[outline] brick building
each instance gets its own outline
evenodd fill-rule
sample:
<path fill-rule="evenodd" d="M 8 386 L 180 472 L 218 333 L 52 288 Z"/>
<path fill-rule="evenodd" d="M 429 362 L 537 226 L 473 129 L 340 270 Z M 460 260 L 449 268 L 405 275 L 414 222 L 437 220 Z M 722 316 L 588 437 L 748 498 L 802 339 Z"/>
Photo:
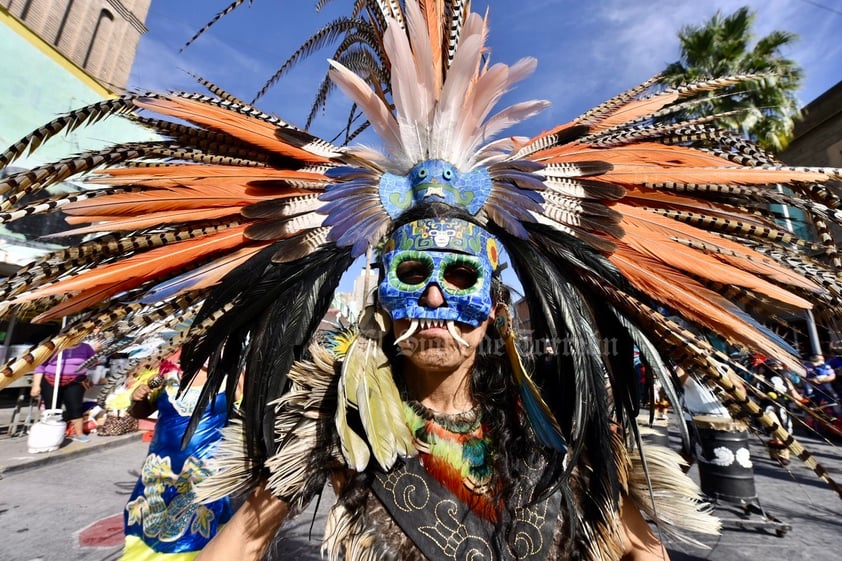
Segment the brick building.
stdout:
<path fill-rule="evenodd" d="M 780 154 L 780 159 L 788 164 L 798 166 L 817 166 L 842 167 L 842 81 L 802 108 L 803 119 L 797 122 L 794 129 L 794 137 L 787 149 Z M 842 229 L 831 224 L 831 233 L 837 245 L 842 244 Z M 842 182 L 835 182 L 830 185 L 838 196 L 842 197 Z"/>
<path fill-rule="evenodd" d="M 794 131 L 794 138 L 788 147 L 780 156 L 782 160 L 793 165 L 842 167 L 842 81 L 802 108 L 804 119 L 797 122 Z"/>
<path fill-rule="evenodd" d="M 147 30 L 144 23 L 152 0 L 0 0 L 0 5 L 42 39 L 109 90 L 119 92 L 125 89 L 140 38 Z"/>

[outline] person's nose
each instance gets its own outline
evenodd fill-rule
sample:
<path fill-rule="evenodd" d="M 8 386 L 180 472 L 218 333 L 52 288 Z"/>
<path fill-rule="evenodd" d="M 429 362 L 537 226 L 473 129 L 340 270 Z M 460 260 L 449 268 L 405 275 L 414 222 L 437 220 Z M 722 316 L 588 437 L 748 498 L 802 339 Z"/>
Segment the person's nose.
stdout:
<path fill-rule="evenodd" d="M 436 309 L 440 307 L 446 306 L 444 295 L 440 287 L 436 283 L 432 283 L 426 287 L 420 299 L 419 304 L 427 308 Z"/>

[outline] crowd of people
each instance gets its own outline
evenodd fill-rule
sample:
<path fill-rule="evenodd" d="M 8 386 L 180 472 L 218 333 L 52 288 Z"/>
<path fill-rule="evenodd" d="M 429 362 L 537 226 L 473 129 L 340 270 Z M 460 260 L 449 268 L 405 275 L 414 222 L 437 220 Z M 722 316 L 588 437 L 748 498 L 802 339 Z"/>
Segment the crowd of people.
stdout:
<path fill-rule="evenodd" d="M 826 361 L 823 354 L 812 354 L 804 364 L 805 373 L 801 375 L 796 373 L 777 360 L 760 360 L 753 370 L 756 376 L 756 387 L 766 395 L 765 403 L 767 408 L 775 413 L 784 427 L 793 427 L 793 416 L 799 428 L 826 437 L 842 437 L 842 405 L 839 398 L 842 387 L 842 369 L 837 374 L 837 369 L 842 367 L 842 356 L 836 354 Z M 783 443 L 777 443 L 773 438 L 770 442 L 771 449 L 783 447 Z M 832 352 L 839 350 L 837 345 L 828 345 Z M 784 454 L 784 462 L 788 457 Z"/>
<path fill-rule="evenodd" d="M 743 356 L 741 361 L 745 367 L 733 381 L 748 390 L 761 406 L 764 411 L 789 433 L 801 432 L 829 437 L 842 437 L 842 404 L 839 397 L 842 392 L 842 345 L 832 342 L 826 347 L 834 354 L 827 360 L 823 354 L 810 354 L 803 361 L 804 374 L 799 374 L 779 360 L 758 355 Z M 730 414 L 719 398 L 681 369 L 677 367 L 676 372 L 681 382 L 682 392 L 681 411 L 675 412 L 689 421 L 692 417 L 711 415 L 730 419 Z M 655 412 L 655 420 L 667 420 L 667 412 L 671 406 L 660 384 L 656 384 L 648 394 L 644 387 L 641 396 L 642 401 Z M 785 443 L 768 433 L 766 441 L 770 457 L 784 465 L 790 464 L 790 454 Z M 636 363 L 638 374 L 643 379 L 642 364 Z M 755 427 L 762 435 L 763 427 Z"/>

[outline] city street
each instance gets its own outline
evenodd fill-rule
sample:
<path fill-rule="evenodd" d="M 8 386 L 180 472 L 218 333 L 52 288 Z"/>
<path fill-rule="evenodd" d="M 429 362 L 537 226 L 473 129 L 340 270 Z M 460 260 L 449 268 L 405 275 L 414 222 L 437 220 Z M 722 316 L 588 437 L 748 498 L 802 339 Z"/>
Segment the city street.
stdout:
<path fill-rule="evenodd" d="M 122 540 L 121 511 L 134 484 L 148 444 L 134 438 L 119 446 L 97 449 L 62 460 L 5 474 L 0 482 L 0 561 L 112 561 L 118 559 Z M 777 519 L 779 523 L 758 514 L 745 514 L 742 508 L 719 506 L 716 513 L 728 520 L 719 538 L 699 537 L 711 549 L 701 549 L 667 540 L 672 561 L 759 561 L 808 559 L 812 561 L 838 561 L 842 548 L 842 500 L 813 474 L 796 460 L 786 469 L 772 464 L 758 440 L 752 436 L 752 455 L 758 499 L 766 515 Z M 313 507 L 286 525 L 273 547 L 272 560 L 316 561 L 325 512 L 332 500 L 327 493 L 314 520 Z M 842 481 L 842 449 L 802 436 L 804 441 L 837 481 Z M 737 528 L 736 521 L 760 527 L 744 529 Z M 695 466 L 690 473 L 695 479 L 699 476 Z M 655 428 L 665 435 L 663 422 Z M 674 445 L 675 434 L 669 433 Z"/>
<path fill-rule="evenodd" d="M 725 561 L 785 561 L 807 559 L 811 561 L 839 561 L 842 549 L 842 499 L 801 462 L 793 457 L 790 466 L 783 467 L 771 460 L 758 437 L 751 435 L 750 440 L 757 502 L 766 516 L 755 513 L 745 514 L 743 507 L 721 502 L 714 511 L 723 521 L 723 530 L 720 537 L 696 536 L 711 549 L 701 549 L 667 540 L 672 561 L 697 561 L 702 560 Z M 842 445 L 834 446 L 800 433 L 798 438 L 828 471 L 837 483 L 842 482 Z M 673 448 L 678 449 L 678 434 L 671 430 L 670 435 Z M 698 482 L 698 467 L 694 465 L 689 474 Z"/>
<path fill-rule="evenodd" d="M 149 445 L 138 438 L 121 445 L 105 448 L 92 448 L 90 453 L 78 454 L 61 461 L 54 461 L 29 469 L 19 469 L 1 476 L 0 486 L 0 561 L 113 561 L 119 558 L 122 548 L 122 510 L 134 486 Z M 314 511 L 312 507 L 287 525 L 273 546 L 273 550 L 284 553 L 277 559 L 295 559 L 299 561 L 316 561 L 320 559 L 316 540 L 307 542 Z M 321 512 L 313 529 L 313 536 L 321 536 L 323 529 L 323 516 Z M 0 456 L 5 449 L 4 435 L 0 435 Z M 332 500 L 327 498 L 322 502 L 325 509 Z M 94 436 L 92 442 L 107 438 Z"/>
<path fill-rule="evenodd" d="M 842 0 L 561 1 L 327 0 L 0 0 L 0 244 L 0 561 L 124 561 L 191 561 L 323 561 L 322 548 L 336 561 L 842 561 L 842 23 Z"/>
<path fill-rule="evenodd" d="M 115 543 L 107 543 L 92 547 L 79 546 L 78 533 L 99 520 L 120 514 L 133 488 L 148 445 L 138 439 L 129 444 L 75 456 L 71 459 L 5 475 L 0 484 L 0 534 L 3 544 L 0 553 L 1 561 L 105 561 L 119 558 L 122 540 L 122 527 Z"/>

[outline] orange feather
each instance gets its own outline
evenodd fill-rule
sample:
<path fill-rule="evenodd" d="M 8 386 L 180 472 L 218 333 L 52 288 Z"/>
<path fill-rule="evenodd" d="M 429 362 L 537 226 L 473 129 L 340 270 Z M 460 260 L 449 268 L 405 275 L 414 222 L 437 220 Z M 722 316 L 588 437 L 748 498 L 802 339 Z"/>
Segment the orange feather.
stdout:
<path fill-rule="evenodd" d="M 33 323 L 42 323 L 68 316 L 96 306 L 107 300 L 111 296 L 115 295 L 135 287 L 134 279 L 128 278 L 106 286 L 99 286 L 83 290 L 78 293 L 63 299 L 61 303 L 50 308 L 46 311 L 33 318 Z"/>
<path fill-rule="evenodd" d="M 241 184 L 245 185 L 251 182 L 263 180 L 297 180 L 327 185 L 329 181 L 322 173 L 309 171 L 278 169 L 267 167 L 252 167 L 217 165 L 180 164 L 156 167 L 134 168 L 121 168 L 99 171 L 100 177 L 89 182 L 110 185 L 143 185 L 167 187 L 171 185 L 183 185 L 195 181 L 217 180 L 226 178 L 241 179 Z"/>
<path fill-rule="evenodd" d="M 491 494 L 483 494 L 473 493 L 467 488 L 460 472 L 446 460 L 430 454 L 422 454 L 423 467 L 430 475 L 448 489 L 475 512 L 493 522 L 497 519 L 499 505 Z"/>
<path fill-rule="evenodd" d="M 623 199 L 623 203 L 628 203 L 638 206 L 678 211 L 691 212 L 707 217 L 736 221 L 744 225 L 775 230 L 781 230 L 773 221 L 765 217 L 702 199 L 684 196 L 678 193 L 651 188 L 630 186 L 626 190 L 626 195 Z"/>
<path fill-rule="evenodd" d="M 104 265 L 50 285 L 35 289 L 17 298 L 14 302 L 18 303 L 32 301 L 49 295 L 70 293 L 79 290 L 86 291 L 103 286 L 107 294 L 101 296 L 103 300 L 108 296 L 136 287 L 151 279 L 160 278 L 189 264 L 199 261 L 208 256 L 221 251 L 232 250 L 247 242 L 243 235 L 246 225 L 240 225 L 211 235 L 175 243 L 140 253 L 116 263 Z"/>
<path fill-rule="evenodd" d="M 781 349 L 752 325 L 723 308 L 723 304 L 728 302 L 718 294 L 706 288 L 695 280 L 667 266 L 648 255 L 643 255 L 620 242 L 617 251 L 609 259 L 638 290 L 651 295 L 686 318 L 710 329 L 734 342 L 738 342 L 750 348 L 760 349 L 769 356 L 781 357 Z"/>
<path fill-rule="evenodd" d="M 797 308 L 810 309 L 811 303 L 763 279 L 759 275 L 814 292 L 822 292 L 821 288 L 779 266 L 770 259 L 748 248 L 680 222 L 625 205 L 616 205 L 623 214 L 621 224 L 625 233 L 621 242 L 631 250 L 696 277 L 720 283 L 741 286 L 760 293 Z M 689 238 L 725 248 L 745 257 L 741 258 L 732 255 L 707 253 L 676 242 L 675 238 Z"/>
<path fill-rule="evenodd" d="M 597 160 L 613 164 L 613 169 L 598 177 L 625 185 L 667 183 L 665 182 L 705 184 L 727 183 L 732 184 L 765 184 L 798 181 L 810 182 L 825 181 L 831 178 L 825 173 L 816 171 L 752 168 L 739 166 L 711 154 L 679 146 L 670 146 L 653 143 L 638 143 L 606 149 L 574 144 L 545 151 L 535 155 L 532 159 L 545 163 L 581 162 Z"/>
<path fill-rule="evenodd" d="M 186 287 L 167 295 L 169 299 L 188 291 L 198 291 L 215 285 L 229 272 L 243 263 L 272 242 L 267 242 L 238 249 L 197 268 L 189 273 L 178 277 L 178 283 L 184 283 L 187 279 L 193 282 L 185 283 Z M 166 291 L 170 283 L 165 281 L 143 296 L 147 300 L 151 295 L 158 296 L 161 292 Z"/>
<path fill-rule="evenodd" d="M 285 188 L 254 190 L 246 196 L 244 187 L 235 188 L 215 183 L 198 187 L 177 187 L 111 195 L 73 202 L 64 207 L 65 213 L 76 216 L 94 215 L 103 216 L 115 216 L 120 215 L 129 216 L 170 210 L 197 209 L 220 207 L 240 207 L 267 200 L 271 200 L 308 194 L 313 191 Z"/>
<path fill-rule="evenodd" d="M 198 125 L 225 132 L 243 141 L 272 152 L 307 162 L 327 163 L 328 159 L 291 145 L 279 139 L 276 133 L 279 127 L 274 124 L 213 105 L 190 99 L 169 96 L 165 98 L 149 98 L 133 101 L 138 107 L 187 121 Z"/>
<path fill-rule="evenodd" d="M 547 163 L 571 161 L 575 162 L 597 160 L 608 162 L 616 165 L 633 164 L 673 168 L 681 166 L 720 168 L 746 171 L 767 172 L 767 177 L 773 180 L 773 176 L 783 174 L 794 174 L 801 180 L 827 180 L 830 176 L 824 172 L 791 170 L 772 170 L 739 166 L 730 161 L 710 153 L 682 146 L 667 145 L 651 142 L 641 142 L 607 148 L 576 142 L 555 147 L 537 153 L 530 158 Z"/>
<path fill-rule="evenodd" d="M 606 116 L 599 119 L 595 123 L 591 123 L 591 132 L 599 132 L 614 126 L 624 124 L 646 116 L 661 109 L 679 98 L 679 93 L 675 91 L 668 91 L 648 98 L 632 101 L 625 104 L 612 111 Z"/>
<path fill-rule="evenodd" d="M 239 207 L 216 208 L 201 210 L 190 209 L 175 211 L 169 211 L 136 216 L 130 216 L 123 218 L 115 218 L 111 216 L 103 216 L 67 217 L 67 222 L 71 224 L 82 224 L 92 222 L 96 222 L 89 226 L 68 230 L 45 237 L 50 238 L 109 231 L 121 231 L 134 230 L 171 223 L 182 223 L 205 220 L 216 220 L 228 217 L 239 217 Z"/>
<path fill-rule="evenodd" d="M 32 320 L 36 323 L 45 322 L 82 311 L 87 308 L 95 305 L 113 295 L 135 287 L 134 279 L 127 279 L 120 283 L 83 290 L 79 293 L 66 299 L 61 303 L 40 314 Z M 212 262 L 194 272 L 201 280 L 191 285 L 187 289 L 174 293 L 169 297 L 174 297 L 184 292 L 191 291 L 197 291 L 214 285 L 228 272 L 244 262 L 255 253 L 264 248 L 268 243 L 250 247 L 243 248 L 226 255 L 222 258 Z"/>
<path fill-rule="evenodd" d="M 436 92 L 440 92 L 443 76 L 443 53 L 442 44 L 443 0 L 420 0 L 419 5 L 426 21 L 432 52 L 432 56 L 434 75 L 437 81 L 434 88 Z"/>
<path fill-rule="evenodd" d="M 708 166 L 717 168 L 721 167 L 734 166 L 731 162 L 712 154 L 680 146 L 665 145 L 657 143 L 644 143 L 640 142 L 622 146 L 613 146 L 609 149 L 581 143 L 573 143 L 549 149 L 536 154 L 534 158 L 545 163 L 550 163 L 570 161 L 576 162 L 598 160 L 614 164 L 633 163 L 646 163 L 663 167 L 673 167 L 690 165 L 699 167 Z"/>
<path fill-rule="evenodd" d="M 678 169 L 668 168 L 659 169 L 654 165 L 615 164 L 613 170 L 605 173 L 602 177 L 624 185 L 639 183 L 653 185 L 668 183 L 687 184 L 716 184 L 759 185 L 799 181 L 806 182 L 826 181 L 828 177 L 822 173 L 807 171 L 793 171 L 769 170 L 750 168 L 682 168 Z"/>

